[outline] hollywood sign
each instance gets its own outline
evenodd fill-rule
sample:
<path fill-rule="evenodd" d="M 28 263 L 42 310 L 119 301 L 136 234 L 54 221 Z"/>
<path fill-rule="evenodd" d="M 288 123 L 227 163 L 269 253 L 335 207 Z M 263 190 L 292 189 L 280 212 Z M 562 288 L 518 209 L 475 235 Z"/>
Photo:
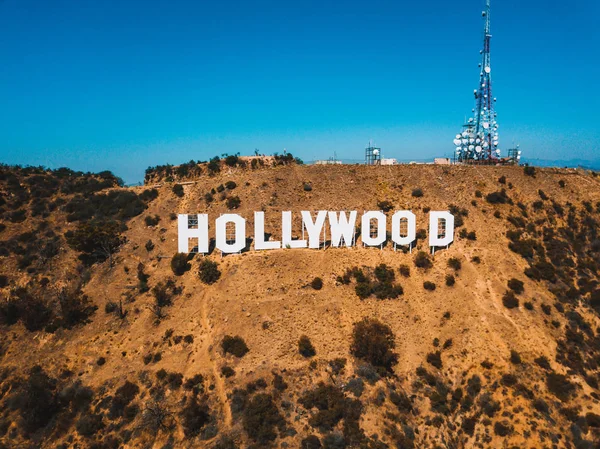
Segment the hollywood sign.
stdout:
<path fill-rule="evenodd" d="M 318 211 L 315 217 L 308 211 L 301 211 L 302 225 L 302 239 L 292 238 L 292 212 L 283 210 L 281 218 L 281 240 L 265 239 L 265 219 L 264 212 L 254 212 L 254 250 L 271 250 L 283 248 L 320 248 L 326 240 L 328 230 L 332 247 L 354 246 L 356 233 L 357 211 L 344 212 Z M 246 249 L 246 220 L 238 214 L 223 214 L 215 220 L 215 247 L 223 253 L 238 253 Z M 179 214 L 178 219 L 178 252 L 183 253 L 190 253 L 190 239 L 197 240 L 197 252 L 205 254 L 209 252 L 210 243 L 209 232 L 209 218 L 207 214 Z M 373 247 L 382 247 L 388 238 L 387 227 L 387 215 L 380 211 L 366 211 L 360 219 L 362 245 Z M 429 245 L 433 253 L 436 247 L 446 247 L 454 240 L 454 216 L 446 211 L 430 211 L 429 216 Z M 398 246 L 409 246 L 412 250 L 412 245 L 416 238 L 416 216 L 410 211 L 397 211 L 391 217 L 391 239 L 394 244 L 394 250 Z M 327 218 L 328 226 L 324 225 Z"/>

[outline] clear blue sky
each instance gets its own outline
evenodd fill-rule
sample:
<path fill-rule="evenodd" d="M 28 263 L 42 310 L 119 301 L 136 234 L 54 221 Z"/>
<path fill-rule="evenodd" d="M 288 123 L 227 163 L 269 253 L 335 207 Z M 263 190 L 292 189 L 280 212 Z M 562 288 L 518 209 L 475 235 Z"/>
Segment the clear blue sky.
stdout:
<path fill-rule="evenodd" d="M 473 107 L 473 89 L 477 86 L 484 0 L 377 1 L 248 1 L 0 0 L 0 162 L 69 167 L 81 170 L 110 169 L 130 182 L 139 180 L 148 165 L 203 159 L 222 153 L 282 152 L 283 148 L 307 160 L 331 156 L 360 159 L 370 138 L 382 148 L 384 156 L 415 160 L 452 153 L 454 136 Z M 599 159 L 600 63 L 599 1 L 595 0 L 492 0 L 492 67 L 502 150 L 519 142 L 528 157 L 548 159 Z"/>

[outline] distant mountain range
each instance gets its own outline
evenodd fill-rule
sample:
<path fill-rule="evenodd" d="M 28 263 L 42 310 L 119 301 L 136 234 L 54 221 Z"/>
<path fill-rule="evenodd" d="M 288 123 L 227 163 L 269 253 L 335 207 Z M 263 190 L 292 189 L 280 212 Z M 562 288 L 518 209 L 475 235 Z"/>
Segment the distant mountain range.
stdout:
<path fill-rule="evenodd" d="M 549 160 L 529 158 L 523 158 L 521 163 L 527 163 L 531 165 L 537 166 L 548 167 L 566 167 L 575 168 L 579 167 L 588 169 L 593 170 L 600 170 L 600 160 L 587 160 L 581 159 L 559 160 Z"/>

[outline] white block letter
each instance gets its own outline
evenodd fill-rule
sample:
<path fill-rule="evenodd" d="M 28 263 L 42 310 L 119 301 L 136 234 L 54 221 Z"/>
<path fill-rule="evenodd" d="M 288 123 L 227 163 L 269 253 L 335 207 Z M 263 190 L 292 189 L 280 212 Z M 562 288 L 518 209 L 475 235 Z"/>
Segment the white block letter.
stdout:
<path fill-rule="evenodd" d="M 384 213 L 380 211 L 369 211 L 362 216 L 361 223 L 361 237 L 364 244 L 368 246 L 378 246 L 383 244 L 386 239 L 386 217 Z M 377 237 L 370 237 L 370 226 L 373 219 L 377 220 Z"/>
<path fill-rule="evenodd" d="M 429 247 L 436 247 L 447 246 L 453 241 L 454 235 L 454 216 L 447 211 L 432 211 L 430 214 L 429 237 Z M 440 235 L 440 221 L 445 221 L 445 235 Z"/>
<path fill-rule="evenodd" d="M 246 242 L 246 223 L 244 218 L 236 214 L 225 214 L 216 219 L 216 247 L 224 253 L 236 253 L 241 251 L 245 248 Z M 230 222 L 235 224 L 235 236 L 234 243 L 231 244 L 227 243 L 227 238 L 226 233 L 227 223 L 231 223 Z"/>
<path fill-rule="evenodd" d="M 291 211 L 282 211 L 282 244 L 284 247 L 295 248 L 307 248 L 307 240 L 292 240 L 292 215 Z"/>
<path fill-rule="evenodd" d="M 178 214 L 178 253 L 189 253 L 189 238 L 198 238 L 198 253 L 209 253 L 208 221 L 208 214 L 194 214 L 197 216 L 198 228 L 196 229 L 188 229 L 188 214 Z"/>
<path fill-rule="evenodd" d="M 415 240 L 416 236 L 416 217 L 413 212 L 407 211 L 397 211 L 392 217 L 392 240 L 398 245 L 409 245 Z M 401 220 L 406 218 L 407 224 L 407 235 L 402 237 L 400 232 L 401 226 Z"/>
<path fill-rule="evenodd" d="M 318 211 L 316 219 L 314 223 L 313 223 L 311 215 L 309 211 L 301 211 L 302 220 L 308 234 L 309 248 L 318 249 L 320 245 L 320 237 L 323 227 L 327 213 L 327 211 Z"/>
<path fill-rule="evenodd" d="M 281 248 L 281 241 L 265 241 L 264 222 L 264 212 L 254 212 L 255 230 L 255 250 L 263 250 L 276 249 Z"/>
<path fill-rule="evenodd" d="M 339 247 L 341 243 L 341 239 L 343 238 L 344 244 L 348 247 L 352 246 L 355 231 L 355 227 L 357 212 L 352 210 L 350 213 L 350 218 L 348 219 L 344 211 L 340 212 L 339 215 L 331 211 L 328 214 L 331 232 L 331 243 L 333 247 Z"/>

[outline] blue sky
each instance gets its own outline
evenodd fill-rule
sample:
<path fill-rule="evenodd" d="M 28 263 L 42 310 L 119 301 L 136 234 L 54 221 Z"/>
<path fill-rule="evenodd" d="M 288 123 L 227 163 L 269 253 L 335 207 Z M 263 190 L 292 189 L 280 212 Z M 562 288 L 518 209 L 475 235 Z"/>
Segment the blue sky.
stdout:
<path fill-rule="evenodd" d="M 284 148 L 306 160 L 333 156 L 359 160 L 370 138 L 381 147 L 386 158 L 420 159 L 453 153 L 452 139 L 473 107 L 473 90 L 478 83 L 484 0 L 409 2 L 397 1 L 295 2 L 269 1 L 237 2 L 225 1 L 0 0 L 0 162 L 69 167 L 81 170 L 111 169 L 130 183 L 141 179 L 146 166 L 202 159 L 224 153 L 281 152 Z M 547 159 L 600 159 L 595 150 L 600 146 L 600 89 L 595 85 L 600 77 L 600 32 L 596 22 L 600 9 L 598 1 L 516 0 L 492 0 L 492 68 L 502 150 L 519 142 L 527 157 Z"/>

